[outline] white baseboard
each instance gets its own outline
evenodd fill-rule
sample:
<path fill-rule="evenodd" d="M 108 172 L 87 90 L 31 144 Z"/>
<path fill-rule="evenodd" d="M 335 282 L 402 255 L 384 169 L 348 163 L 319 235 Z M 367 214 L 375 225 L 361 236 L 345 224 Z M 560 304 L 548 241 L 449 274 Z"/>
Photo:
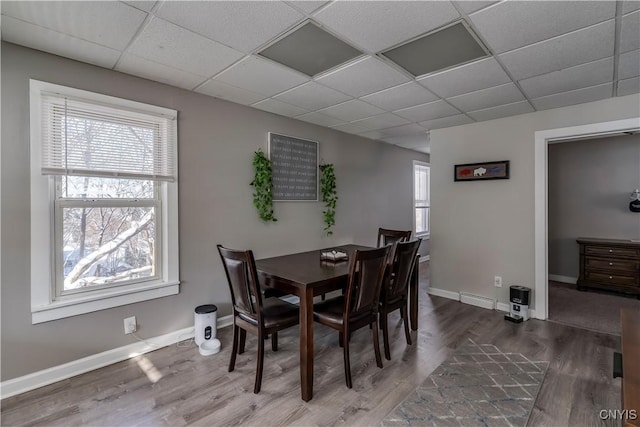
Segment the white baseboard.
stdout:
<path fill-rule="evenodd" d="M 548 278 L 550 280 L 565 283 L 572 284 L 576 284 L 577 282 L 577 278 L 568 276 L 558 275 L 549 274 Z"/>
<path fill-rule="evenodd" d="M 430 255 L 424 255 L 426 256 L 421 256 L 419 259 L 419 263 L 422 263 L 430 260 Z"/>
<path fill-rule="evenodd" d="M 429 287 L 428 290 L 428 294 L 432 295 L 446 298 L 458 301 L 460 300 L 460 296 L 458 292 L 456 292 L 435 288 Z"/>
<path fill-rule="evenodd" d="M 165 347 L 194 337 L 194 327 L 189 327 L 167 334 L 147 339 L 121 347 L 109 350 L 70 362 L 6 381 L 0 383 L 0 398 L 2 399 L 16 395 L 66 379 L 115 363 L 155 350 L 161 347 Z M 217 319 L 217 329 L 233 325 L 233 315 L 229 315 Z"/>
<path fill-rule="evenodd" d="M 510 305 L 511 304 L 498 302 L 496 308 L 499 311 L 506 312 L 510 312 Z"/>
<path fill-rule="evenodd" d="M 494 300 L 486 297 L 460 292 L 460 302 L 471 305 L 493 310 L 494 308 Z"/>

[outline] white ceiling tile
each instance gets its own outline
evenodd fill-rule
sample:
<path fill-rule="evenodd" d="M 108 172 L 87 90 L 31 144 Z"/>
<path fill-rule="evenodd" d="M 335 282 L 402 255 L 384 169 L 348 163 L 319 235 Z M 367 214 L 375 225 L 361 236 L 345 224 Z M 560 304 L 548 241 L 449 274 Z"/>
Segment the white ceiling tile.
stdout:
<path fill-rule="evenodd" d="M 568 68 L 558 71 L 526 79 L 519 82 L 526 95 L 530 98 L 538 98 L 556 93 L 560 93 L 591 86 L 597 85 L 611 81 L 613 74 L 614 62 L 612 57 Z"/>
<path fill-rule="evenodd" d="M 377 59 L 369 56 L 340 68 L 316 79 L 320 83 L 355 97 L 359 97 L 373 93 L 409 81 L 406 76 Z"/>
<path fill-rule="evenodd" d="M 115 68 L 118 71 L 138 76 L 185 89 L 191 90 L 206 80 L 207 76 L 200 76 L 141 58 L 134 55 L 125 53 L 120 60 Z"/>
<path fill-rule="evenodd" d="M 640 75 L 640 50 L 637 50 L 629 52 L 620 55 L 619 59 L 618 76 L 620 80 Z"/>
<path fill-rule="evenodd" d="M 150 12 L 155 4 L 157 3 L 157 1 L 149 0 L 139 0 L 137 1 L 124 1 L 124 3 L 126 3 L 132 6 L 145 11 Z"/>
<path fill-rule="evenodd" d="M 430 145 L 429 134 L 425 131 L 426 132 L 413 135 L 408 135 L 392 137 L 385 138 L 382 140 L 388 143 L 406 148 L 428 153 L 430 149 Z"/>
<path fill-rule="evenodd" d="M 423 127 L 414 123 L 409 124 L 387 128 L 380 129 L 379 131 L 382 135 L 387 137 L 392 136 L 400 136 L 421 133 L 427 130 Z"/>
<path fill-rule="evenodd" d="M 508 83 L 503 85 L 453 97 L 447 99 L 450 103 L 459 109 L 464 112 L 478 110 L 493 107 L 500 105 L 513 103 L 525 99 L 519 89 L 512 83 Z"/>
<path fill-rule="evenodd" d="M 268 96 L 272 96 L 310 80 L 306 76 L 270 61 L 253 56 L 250 56 L 235 64 L 231 67 L 215 77 L 215 80 L 221 81 L 234 86 L 243 88 L 253 92 L 261 93 Z"/>
<path fill-rule="evenodd" d="M 612 83 L 600 85 L 576 90 L 558 94 L 551 95 L 544 97 L 533 99 L 531 101 L 537 110 L 543 110 L 562 107 L 572 105 L 594 101 L 608 98 L 612 96 Z"/>
<path fill-rule="evenodd" d="M 196 92 L 244 105 L 249 105 L 264 99 L 267 97 L 264 95 L 249 91 L 245 89 L 235 87 L 219 81 L 214 80 L 210 80 L 196 90 Z"/>
<path fill-rule="evenodd" d="M 476 29 L 495 53 L 501 53 L 544 40 L 603 21 L 614 18 L 616 5 L 611 1 L 547 1 L 543 2 L 525 1 L 505 1 L 484 10 L 474 13 L 470 17 Z"/>
<path fill-rule="evenodd" d="M 309 14 L 315 11 L 321 7 L 331 2 L 328 1 L 319 1 L 303 0 L 298 1 L 290 1 L 287 3 L 291 4 Z"/>
<path fill-rule="evenodd" d="M 577 65 L 612 56 L 614 52 L 614 34 L 615 26 L 614 19 L 606 22 L 516 50 L 500 55 L 500 59 L 506 67 L 517 80 L 548 73 Z"/>
<path fill-rule="evenodd" d="M 492 120 L 493 119 L 532 112 L 534 111 L 528 101 L 524 101 L 514 103 L 490 108 L 467 113 L 473 118 L 478 121 Z"/>
<path fill-rule="evenodd" d="M 361 134 L 372 130 L 357 122 L 353 122 L 351 123 L 345 123 L 333 126 L 330 128 L 337 130 L 348 133 L 355 134 Z"/>
<path fill-rule="evenodd" d="M 369 103 L 377 106 L 388 111 L 392 111 L 425 103 L 437 100 L 439 98 L 430 92 L 422 86 L 414 82 L 410 82 L 362 97 L 361 99 Z"/>
<path fill-rule="evenodd" d="M 638 49 L 640 48 L 640 11 L 636 11 L 622 17 L 621 31 L 620 36 L 620 52 L 622 53 Z"/>
<path fill-rule="evenodd" d="M 252 107 L 284 116 L 291 117 L 298 116 L 306 113 L 309 111 L 302 108 L 280 101 L 273 99 L 266 99 L 252 105 Z"/>
<path fill-rule="evenodd" d="M 373 53 L 383 50 L 444 25 L 458 18 L 459 14 L 449 1 L 428 2 L 424 1 L 377 1 L 371 2 L 349 1 L 336 1 L 313 16 L 316 20 L 366 50 Z"/>
<path fill-rule="evenodd" d="M 302 115 L 296 117 L 296 119 L 304 121 L 322 126 L 335 126 L 343 123 L 343 121 L 320 113 L 315 112 L 311 112 L 306 114 Z"/>
<path fill-rule="evenodd" d="M 359 134 L 359 136 L 375 140 L 381 140 L 381 138 L 387 136 L 383 134 L 381 130 L 374 130 L 376 131 L 371 131 Z"/>
<path fill-rule="evenodd" d="M 352 98 L 347 95 L 312 81 L 311 81 L 282 93 L 273 98 L 314 111 L 323 108 L 343 102 Z"/>
<path fill-rule="evenodd" d="M 629 13 L 636 10 L 640 9 L 640 1 L 636 0 L 626 0 L 622 2 L 623 7 L 622 8 L 622 13 L 625 14 Z"/>
<path fill-rule="evenodd" d="M 128 52 L 140 57 L 199 75 L 210 77 L 241 58 L 243 54 L 239 52 L 161 19 L 157 18 L 151 20 L 129 48 Z"/>
<path fill-rule="evenodd" d="M 353 124 L 360 126 L 368 131 L 381 129 L 398 126 L 411 123 L 409 121 L 403 118 L 398 116 L 391 113 L 384 113 L 375 116 L 353 122 Z"/>
<path fill-rule="evenodd" d="M 429 130 L 434 129 L 444 128 L 466 124 L 474 122 L 474 120 L 463 114 L 437 119 L 424 121 L 419 123 L 420 125 Z"/>
<path fill-rule="evenodd" d="M 470 14 L 486 7 L 493 4 L 498 3 L 498 1 L 491 1 L 469 0 L 459 0 L 454 2 L 457 7 L 465 13 Z"/>
<path fill-rule="evenodd" d="M 146 13 L 121 2 L 107 1 L 53 1 L 49 2 L 43 1 L 2 1 L 2 15 L 9 16 L 88 41 L 115 49 L 121 50 L 125 48 L 136 33 L 146 17 Z"/>
<path fill-rule="evenodd" d="M 628 79 L 618 81 L 617 95 L 622 96 L 640 93 L 640 77 L 636 77 Z"/>
<path fill-rule="evenodd" d="M 119 51 L 48 29 L 3 15 L 2 20 L 2 40 L 61 56 L 111 69 L 116 63 L 120 55 Z"/>
<path fill-rule="evenodd" d="M 511 82 L 509 77 L 494 58 L 487 58 L 478 61 L 418 79 L 418 82 L 426 87 L 436 94 L 442 97 L 450 97 L 483 89 Z"/>
<path fill-rule="evenodd" d="M 350 122 L 383 113 L 384 110 L 356 99 L 354 99 L 345 102 L 319 110 L 317 111 L 320 113 L 340 119 L 346 122 Z"/>
<path fill-rule="evenodd" d="M 407 108 L 395 111 L 396 114 L 414 122 L 418 122 L 440 118 L 455 115 L 460 113 L 459 111 L 444 101 L 440 100 L 438 101 Z"/>
<path fill-rule="evenodd" d="M 248 53 L 270 40 L 303 19 L 304 15 L 282 2 L 276 1 L 193 1 L 189 2 L 175 1 L 169 1 L 162 4 L 156 15 L 238 50 Z"/>

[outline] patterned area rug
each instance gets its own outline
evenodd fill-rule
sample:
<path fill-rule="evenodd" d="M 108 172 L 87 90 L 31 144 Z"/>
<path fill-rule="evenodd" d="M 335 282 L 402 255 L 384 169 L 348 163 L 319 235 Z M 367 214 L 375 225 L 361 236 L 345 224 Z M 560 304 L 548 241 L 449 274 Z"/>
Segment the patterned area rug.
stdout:
<path fill-rule="evenodd" d="M 526 425 L 549 363 L 531 361 L 519 353 L 505 353 L 492 345 L 480 345 L 470 340 L 444 362 L 410 395 L 391 412 L 380 424 L 385 427 L 406 426 L 464 426 L 513 427 Z"/>

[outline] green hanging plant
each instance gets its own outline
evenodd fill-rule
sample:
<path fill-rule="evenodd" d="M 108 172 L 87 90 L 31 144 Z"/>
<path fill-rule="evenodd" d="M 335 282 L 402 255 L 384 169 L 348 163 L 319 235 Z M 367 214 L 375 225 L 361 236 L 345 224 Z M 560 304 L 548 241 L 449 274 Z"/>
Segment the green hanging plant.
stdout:
<path fill-rule="evenodd" d="M 270 161 L 261 150 L 254 152 L 253 165 L 255 174 L 254 179 L 250 185 L 255 188 L 253 195 L 253 205 L 257 208 L 259 217 L 264 221 L 277 221 L 274 215 L 272 185 L 272 170 Z"/>
<path fill-rule="evenodd" d="M 335 224 L 335 211 L 338 199 L 336 187 L 336 179 L 333 164 L 324 164 L 319 165 L 320 173 L 320 189 L 322 196 L 322 200 L 325 204 L 326 210 L 323 211 L 323 218 L 325 225 L 324 229 L 329 237 L 333 233 L 331 229 Z"/>

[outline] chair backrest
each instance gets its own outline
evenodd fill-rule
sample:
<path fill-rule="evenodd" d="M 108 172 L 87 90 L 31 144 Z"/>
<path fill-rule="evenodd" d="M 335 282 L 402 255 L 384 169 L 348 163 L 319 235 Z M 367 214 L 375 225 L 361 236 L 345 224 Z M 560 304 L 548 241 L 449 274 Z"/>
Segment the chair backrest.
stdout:
<path fill-rule="evenodd" d="M 232 301 L 236 314 L 242 314 L 249 317 L 257 322 L 262 323 L 262 301 L 255 262 L 253 254 L 251 250 L 235 250 L 226 248 L 221 245 L 217 245 L 225 271 L 231 294 Z"/>
<path fill-rule="evenodd" d="M 352 318 L 371 313 L 377 313 L 381 286 L 383 281 L 387 264 L 387 259 L 390 246 L 386 246 L 381 248 L 366 250 L 356 250 L 350 261 L 348 281 L 345 296 L 345 305 L 344 320 L 347 321 Z"/>
<path fill-rule="evenodd" d="M 400 230 L 393 230 L 389 229 L 379 228 L 378 233 L 377 247 L 381 247 L 401 241 L 400 242 L 408 241 L 411 236 L 411 230 L 406 231 Z"/>
<path fill-rule="evenodd" d="M 416 262 L 416 256 L 421 242 L 421 238 L 416 240 L 407 242 L 399 242 L 394 245 L 390 255 L 391 263 L 391 275 L 389 276 L 388 287 L 384 290 L 385 298 L 391 298 L 402 295 L 407 293 L 408 285 L 412 272 Z"/>

